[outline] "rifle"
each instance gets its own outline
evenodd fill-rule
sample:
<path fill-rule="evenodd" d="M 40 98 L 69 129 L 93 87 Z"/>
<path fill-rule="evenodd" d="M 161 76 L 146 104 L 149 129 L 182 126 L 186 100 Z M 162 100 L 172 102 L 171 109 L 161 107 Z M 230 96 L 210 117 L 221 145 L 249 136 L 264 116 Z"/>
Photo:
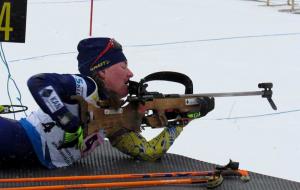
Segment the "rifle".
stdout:
<path fill-rule="evenodd" d="M 183 125 L 187 125 L 190 121 L 202 117 L 198 114 L 202 104 L 202 97 L 221 97 L 244 96 L 248 96 L 261 95 L 262 97 L 267 99 L 273 109 L 278 109 L 272 99 L 272 91 L 273 83 L 259 83 L 258 88 L 264 89 L 260 91 L 216 93 L 193 94 L 193 85 L 191 79 L 187 76 L 181 73 L 166 71 L 163 72 L 158 72 L 148 75 L 139 82 L 131 81 L 129 83 L 129 95 L 123 105 L 118 108 L 112 108 L 107 101 L 98 101 L 96 106 L 93 104 L 87 102 L 80 96 L 73 96 L 72 98 L 78 101 L 80 105 L 80 115 L 83 126 L 89 126 L 84 128 L 84 134 L 87 136 L 103 128 L 108 136 L 115 128 L 125 128 L 134 131 L 139 131 L 144 127 L 160 128 L 170 125 L 176 126 Z M 154 80 L 162 80 L 176 82 L 183 84 L 185 87 L 185 94 L 164 94 L 157 92 L 149 92 L 145 89 L 148 87 L 147 82 Z"/>

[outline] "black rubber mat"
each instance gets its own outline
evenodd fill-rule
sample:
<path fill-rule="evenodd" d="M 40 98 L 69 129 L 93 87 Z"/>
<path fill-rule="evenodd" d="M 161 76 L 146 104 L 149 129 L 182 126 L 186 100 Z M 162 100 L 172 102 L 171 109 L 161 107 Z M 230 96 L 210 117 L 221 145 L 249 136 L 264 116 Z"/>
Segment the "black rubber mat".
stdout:
<path fill-rule="evenodd" d="M 160 160 L 156 162 L 150 162 L 136 161 L 118 151 L 109 145 L 109 143 L 105 143 L 97 148 L 95 152 L 74 165 L 70 167 L 51 170 L 36 166 L 26 166 L 22 168 L 10 166 L 10 167 L 1 168 L 0 173 L 1 178 L 12 178 L 35 177 L 58 176 L 90 175 L 114 174 L 131 173 L 167 172 L 192 171 L 200 171 L 213 170 L 216 165 L 177 155 L 175 154 L 167 154 Z M 218 190 L 286 190 L 300 190 L 300 183 L 273 177 L 250 172 L 250 181 L 246 183 L 236 178 L 226 178 L 221 186 L 214 189 Z M 137 189 L 141 190 L 160 189 L 178 189 L 182 190 L 191 189 L 206 189 L 205 186 L 197 184 L 173 185 L 150 187 L 128 188 L 112 188 L 115 189 Z M 18 184 L 0 183 L 1 188 L 9 187 L 54 185 L 71 184 L 71 182 L 30 182 L 28 183 Z M 96 183 L 96 181 L 80 181 L 80 183 Z M 103 182 L 98 180 L 97 183 L 101 182 Z"/>

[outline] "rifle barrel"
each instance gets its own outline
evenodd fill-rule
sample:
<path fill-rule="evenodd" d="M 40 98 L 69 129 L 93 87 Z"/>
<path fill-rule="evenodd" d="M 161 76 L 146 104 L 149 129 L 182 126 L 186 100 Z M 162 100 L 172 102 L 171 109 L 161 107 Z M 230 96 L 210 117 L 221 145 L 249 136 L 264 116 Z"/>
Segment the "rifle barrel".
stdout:
<path fill-rule="evenodd" d="M 265 93 L 265 91 L 249 91 L 247 92 L 232 92 L 216 93 L 208 93 L 192 94 L 188 94 L 180 95 L 180 97 L 197 97 L 201 96 L 214 97 L 225 97 L 242 96 L 249 96 L 264 95 Z"/>

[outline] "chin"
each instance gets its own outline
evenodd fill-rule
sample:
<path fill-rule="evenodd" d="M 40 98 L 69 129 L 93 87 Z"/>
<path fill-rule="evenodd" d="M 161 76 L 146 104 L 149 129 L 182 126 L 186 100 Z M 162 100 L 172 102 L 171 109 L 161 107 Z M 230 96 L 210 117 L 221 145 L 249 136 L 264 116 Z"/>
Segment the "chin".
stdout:
<path fill-rule="evenodd" d="M 126 88 L 127 89 L 121 92 L 123 93 L 120 93 L 121 97 L 123 98 L 127 96 L 128 94 L 128 89 Z"/>
<path fill-rule="evenodd" d="M 121 94 L 121 98 L 123 98 L 127 96 L 128 94 L 128 92 L 126 93 Z"/>
<path fill-rule="evenodd" d="M 128 91 L 115 91 L 115 93 L 119 98 L 123 98 L 127 96 L 128 95 Z"/>

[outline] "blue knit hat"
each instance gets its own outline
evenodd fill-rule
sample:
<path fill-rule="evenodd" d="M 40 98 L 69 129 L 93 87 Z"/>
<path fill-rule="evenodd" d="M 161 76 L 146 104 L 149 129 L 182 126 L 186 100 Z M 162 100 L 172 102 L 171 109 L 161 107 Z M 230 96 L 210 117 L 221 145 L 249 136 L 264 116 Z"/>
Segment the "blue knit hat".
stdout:
<path fill-rule="evenodd" d="M 78 54 L 77 58 L 78 62 L 78 68 L 80 73 L 87 76 L 91 76 L 94 72 L 102 70 L 111 66 L 114 64 L 124 61 L 128 61 L 122 51 L 122 47 L 118 42 L 113 39 L 109 38 L 102 38 L 98 37 L 100 38 L 91 38 L 85 39 L 80 41 L 77 48 L 78 50 Z"/>

